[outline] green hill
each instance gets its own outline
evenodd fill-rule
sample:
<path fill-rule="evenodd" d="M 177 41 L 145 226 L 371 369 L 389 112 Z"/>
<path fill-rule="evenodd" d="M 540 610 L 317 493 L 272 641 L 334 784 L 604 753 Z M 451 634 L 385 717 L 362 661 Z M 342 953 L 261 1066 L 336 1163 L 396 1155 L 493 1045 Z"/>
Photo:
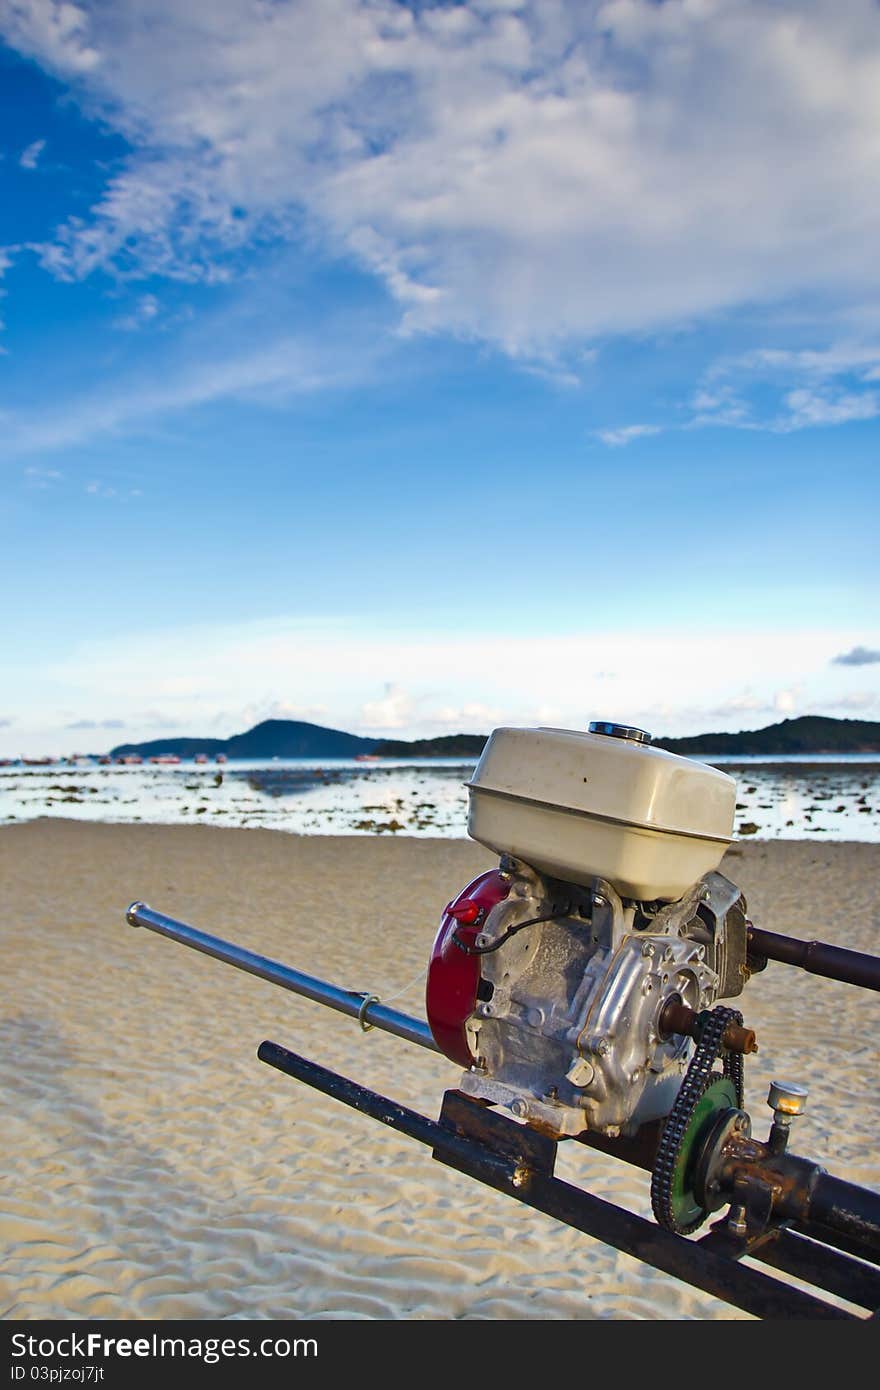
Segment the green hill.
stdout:
<path fill-rule="evenodd" d="M 204 738 L 164 738 L 138 744 L 122 744 L 110 750 L 113 757 L 135 752 L 145 757 L 171 753 L 187 759 L 201 753 L 214 756 L 221 752 L 231 759 L 312 758 L 350 758 L 366 753 L 389 757 L 457 757 L 478 759 L 488 735 L 458 734 L 411 741 L 368 738 L 300 721 L 266 720 L 245 733 L 223 740 Z M 656 737 L 653 745 L 682 755 L 715 755 L 850 754 L 880 752 L 880 722 L 805 715 L 757 730 L 734 733 L 713 732 L 682 738 Z"/>
<path fill-rule="evenodd" d="M 222 753 L 231 759 L 312 758 L 351 758 L 362 752 L 373 752 L 378 741 L 300 721 L 266 720 L 245 733 L 224 740 L 201 738 L 164 738 L 138 744 L 123 744 L 112 749 L 110 755 L 114 757 L 132 753 L 147 757 L 163 754 L 175 754 L 182 758 L 190 758 L 202 753 L 212 756 Z"/>
<path fill-rule="evenodd" d="M 709 733 L 683 738 L 656 738 L 654 745 L 679 754 L 720 754 L 745 755 L 863 753 L 880 753 L 880 722 L 815 716 L 805 716 L 785 721 L 758 730 L 733 733 Z"/>

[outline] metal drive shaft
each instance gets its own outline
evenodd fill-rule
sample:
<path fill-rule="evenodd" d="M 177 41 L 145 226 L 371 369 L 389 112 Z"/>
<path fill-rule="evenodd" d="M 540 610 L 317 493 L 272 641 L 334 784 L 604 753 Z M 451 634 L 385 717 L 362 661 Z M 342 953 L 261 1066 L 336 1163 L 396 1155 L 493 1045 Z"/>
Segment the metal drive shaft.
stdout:
<path fill-rule="evenodd" d="M 365 1027 L 373 1026 L 433 1051 L 439 1051 L 427 1023 L 383 1005 L 377 997 L 365 992 L 348 990 L 286 966 L 281 963 L 204 932 L 152 909 L 142 902 L 133 902 L 126 913 L 129 925 L 147 928 L 161 935 L 356 1019 Z"/>
<path fill-rule="evenodd" d="M 807 941 L 763 930 L 749 923 L 747 940 L 749 955 L 793 965 L 815 974 L 872 990 L 880 990 L 880 958 L 819 941 Z"/>

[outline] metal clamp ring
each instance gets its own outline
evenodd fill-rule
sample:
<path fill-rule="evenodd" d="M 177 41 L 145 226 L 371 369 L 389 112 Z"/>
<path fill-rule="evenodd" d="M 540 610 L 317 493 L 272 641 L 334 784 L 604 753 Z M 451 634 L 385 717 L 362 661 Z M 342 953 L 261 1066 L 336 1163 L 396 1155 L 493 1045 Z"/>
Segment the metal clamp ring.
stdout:
<path fill-rule="evenodd" d="M 365 994 L 359 1009 L 357 1016 L 362 1031 L 367 1032 L 373 1029 L 375 1025 L 366 1020 L 365 1015 L 367 1009 L 372 1002 L 380 1002 L 379 996 L 369 994 Z"/>

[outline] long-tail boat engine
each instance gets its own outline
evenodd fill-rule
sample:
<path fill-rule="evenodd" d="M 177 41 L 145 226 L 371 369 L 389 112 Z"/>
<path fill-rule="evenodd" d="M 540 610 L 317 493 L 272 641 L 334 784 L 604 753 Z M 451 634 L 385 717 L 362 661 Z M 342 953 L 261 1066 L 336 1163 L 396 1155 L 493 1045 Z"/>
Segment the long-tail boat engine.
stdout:
<path fill-rule="evenodd" d="M 880 1192 L 830 1176 L 820 1164 L 788 1151 L 792 1120 L 804 1110 L 807 1091 L 796 1083 L 773 1081 L 767 1100 L 774 1114 L 766 1140 L 755 1137 L 743 1099 L 743 1057 L 757 1049 L 755 1035 L 727 1000 L 737 999 L 751 974 L 774 960 L 875 992 L 880 989 L 880 959 L 831 944 L 770 933 L 749 922 L 744 895 L 718 870 L 734 833 L 735 781 L 717 768 L 664 752 L 640 729 L 597 721 L 584 731 L 502 728 L 493 731 L 469 784 L 469 835 L 501 857 L 447 904 L 433 947 L 427 973 L 426 1021 L 397 1011 L 374 994 L 335 985 L 133 902 L 126 919 L 357 1020 L 444 1055 L 463 1070 L 434 1120 L 272 1041 L 259 1044 L 259 1060 L 432 1148 L 433 1157 L 547 1214 L 759 1316 L 837 1318 L 859 1316 L 816 1296 L 811 1286 L 880 1317 Z M 650 1172 L 654 1224 L 554 1175 L 558 1143 L 574 1140 Z M 809 1286 L 801 1288 L 740 1262 L 745 1254 Z M 697 1240 L 683 1240 L 725 1205 L 730 1211 Z"/>
<path fill-rule="evenodd" d="M 742 1106 L 742 1054 L 756 1049 L 754 1036 L 733 1008 L 713 1008 L 717 1000 L 738 997 L 749 975 L 746 903 L 738 888 L 716 870 L 734 833 L 735 782 L 724 772 L 652 747 L 648 733 L 630 727 L 594 722 L 588 731 L 499 728 L 491 736 L 470 783 L 469 835 L 501 855 L 500 868 L 481 874 L 446 908 L 432 953 L 427 984 L 427 1017 L 440 1050 L 466 1068 L 458 1088 L 469 1096 L 500 1106 L 555 1139 L 591 1131 L 611 1138 L 633 1135 L 647 1123 L 674 1115 L 655 1188 L 655 1210 L 679 1230 L 687 1220 L 673 1205 L 674 1170 L 693 1114 Z"/>

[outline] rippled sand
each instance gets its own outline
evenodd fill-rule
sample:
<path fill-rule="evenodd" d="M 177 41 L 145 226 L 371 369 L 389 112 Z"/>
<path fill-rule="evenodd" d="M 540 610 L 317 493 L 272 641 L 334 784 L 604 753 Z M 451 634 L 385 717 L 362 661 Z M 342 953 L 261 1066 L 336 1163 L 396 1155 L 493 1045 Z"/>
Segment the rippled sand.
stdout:
<path fill-rule="evenodd" d="M 442 904 L 490 859 L 478 846 L 455 840 L 302 837 L 264 830 L 108 825 L 42 820 L 0 829 L 4 993 L 0 1015 L 0 1080 L 8 1169 L 0 1197 L 0 1313 L 7 1318 L 735 1318 L 743 1314 L 439 1166 L 422 1147 L 261 1065 L 254 1055 L 262 1038 L 272 1038 L 434 1116 L 443 1090 L 458 1079 L 450 1063 L 375 1031 L 364 1036 L 351 1021 L 125 923 L 125 907 L 134 898 L 335 982 L 390 998 L 422 970 Z M 759 1036 L 760 1052 L 747 1066 L 746 1103 L 763 1135 L 767 1085 L 777 1075 L 810 1085 L 810 1104 L 792 1146 L 849 1179 L 878 1187 L 878 996 L 772 965 L 752 982 L 739 1004 Z M 736 846 L 724 868 L 745 889 L 756 923 L 876 952 L 880 938 L 880 845 L 787 842 Z M 646 1175 L 573 1146 L 561 1149 L 559 1174 L 650 1214 Z M 421 1014 L 421 986 L 400 998 L 399 1008 Z"/>

